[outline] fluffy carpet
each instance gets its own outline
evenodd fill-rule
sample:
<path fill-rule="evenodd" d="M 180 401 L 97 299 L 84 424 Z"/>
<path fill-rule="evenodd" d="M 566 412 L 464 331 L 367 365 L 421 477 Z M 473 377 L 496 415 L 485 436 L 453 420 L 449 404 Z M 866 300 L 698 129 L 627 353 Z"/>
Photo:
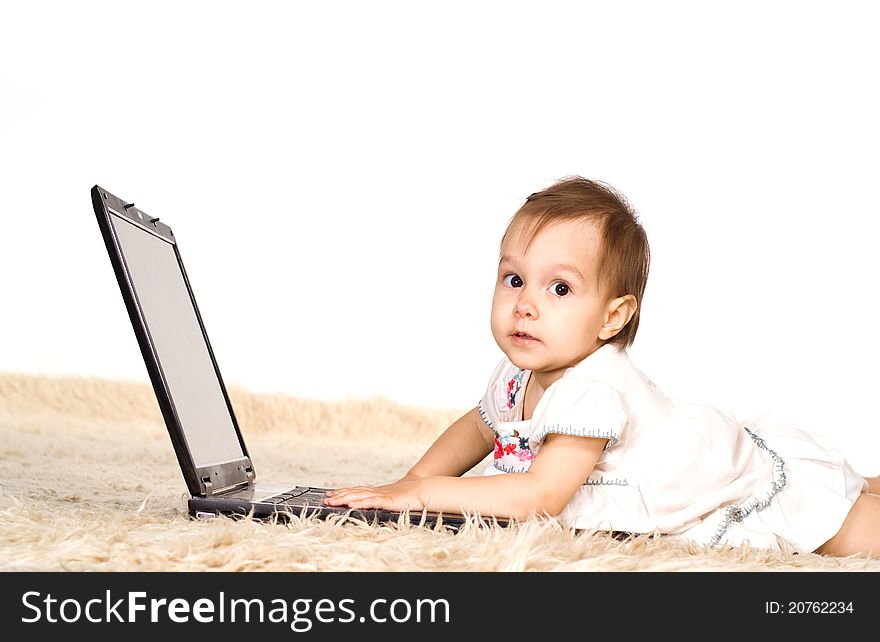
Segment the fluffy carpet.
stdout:
<path fill-rule="evenodd" d="M 649 537 L 618 541 L 603 533 L 576 533 L 550 520 L 535 520 L 504 529 L 467 524 L 460 532 L 401 524 L 378 525 L 349 520 L 296 519 L 286 524 L 224 518 L 206 522 L 187 518 L 185 485 L 149 384 L 74 377 L 48 377 L 2 374 L 0 384 L 0 571 L 15 571 L 879 571 L 880 563 L 863 557 L 839 558 L 771 552 L 749 548 L 709 550 Z M 385 482 L 400 476 L 460 411 L 408 407 L 380 399 L 326 402 L 231 389 L 230 395 L 259 477 L 267 481 L 289 481 L 325 487 Z"/>

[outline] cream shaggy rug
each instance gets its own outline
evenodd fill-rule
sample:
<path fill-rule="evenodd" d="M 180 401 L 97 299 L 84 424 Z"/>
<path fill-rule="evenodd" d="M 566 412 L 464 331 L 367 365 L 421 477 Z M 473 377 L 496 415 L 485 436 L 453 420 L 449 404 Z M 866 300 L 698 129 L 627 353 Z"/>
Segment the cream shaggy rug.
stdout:
<path fill-rule="evenodd" d="M 185 484 L 149 384 L 84 378 L 0 374 L 0 571 L 879 571 L 880 562 L 860 557 L 841 559 L 747 549 L 706 550 L 647 537 L 618 542 L 604 534 L 574 533 L 551 521 L 533 521 L 507 528 L 466 527 L 457 533 L 441 528 L 303 519 L 281 524 L 223 518 L 207 522 L 187 518 Z M 406 407 L 381 399 L 332 403 L 231 389 L 230 395 L 259 478 L 268 481 L 288 481 L 325 487 L 389 481 L 401 475 L 460 411 Z"/>

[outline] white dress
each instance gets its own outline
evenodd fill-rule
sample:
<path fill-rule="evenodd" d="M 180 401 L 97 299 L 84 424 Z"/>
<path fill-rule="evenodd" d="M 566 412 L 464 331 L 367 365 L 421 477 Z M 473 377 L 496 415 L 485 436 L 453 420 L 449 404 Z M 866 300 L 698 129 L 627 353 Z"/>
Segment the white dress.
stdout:
<path fill-rule="evenodd" d="M 745 421 L 707 404 L 681 402 L 664 395 L 645 375 L 634 367 L 625 351 L 608 343 L 571 369 L 545 391 L 529 420 L 521 420 L 524 393 L 530 372 L 521 370 L 505 358 L 497 367 L 479 407 L 484 421 L 496 433 L 494 459 L 484 474 L 525 472 L 549 433 L 607 438 L 607 445 L 595 468 L 559 517 L 574 528 L 662 534 L 684 538 L 703 545 L 748 543 L 754 547 L 812 552 L 836 534 L 859 494 L 867 489 L 867 482 L 851 468 L 842 455 L 822 436 L 759 418 Z"/>

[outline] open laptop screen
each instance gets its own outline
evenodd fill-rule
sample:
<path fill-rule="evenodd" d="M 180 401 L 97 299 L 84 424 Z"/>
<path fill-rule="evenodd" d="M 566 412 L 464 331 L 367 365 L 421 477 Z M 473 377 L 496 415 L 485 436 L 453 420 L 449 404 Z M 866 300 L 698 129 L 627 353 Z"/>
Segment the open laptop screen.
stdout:
<path fill-rule="evenodd" d="M 149 230 L 146 225 L 141 225 L 110 209 L 110 218 L 138 304 L 139 309 L 187 445 L 196 467 L 202 468 L 243 458 L 244 454 L 205 338 L 173 243 Z"/>

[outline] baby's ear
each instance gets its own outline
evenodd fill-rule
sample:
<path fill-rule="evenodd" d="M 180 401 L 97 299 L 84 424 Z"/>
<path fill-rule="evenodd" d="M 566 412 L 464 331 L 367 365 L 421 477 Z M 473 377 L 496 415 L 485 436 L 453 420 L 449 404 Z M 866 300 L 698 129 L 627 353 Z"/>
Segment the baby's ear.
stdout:
<path fill-rule="evenodd" d="M 615 336 L 630 320 L 636 311 L 638 306 L 636 296 L 628 294 L 614 299 L 610 301 L 607 308 L 605 322 L 600 329 L 598 338 L 604 340 L 608 340 Z"/>

